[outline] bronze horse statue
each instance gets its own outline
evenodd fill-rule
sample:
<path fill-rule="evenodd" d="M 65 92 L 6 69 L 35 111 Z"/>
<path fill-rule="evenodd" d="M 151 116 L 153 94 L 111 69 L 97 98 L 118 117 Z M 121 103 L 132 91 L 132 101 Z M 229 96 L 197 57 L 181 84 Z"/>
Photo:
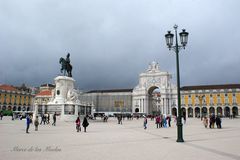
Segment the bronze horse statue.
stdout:
<path fill-rule="evenodd" d="M 70 77 L 72 77 L 72 65 L 70 63 L 70 57 L 69 59 L 70 55 L 69 52 L 66 59 L 65 59 L 61 57 L 59 61 L 59 62 L 62 66 L 61 69 L 61 73 L 65 74 L 63 75 L 66 76 L 66 72 L 67 72 L 67 76 Z"/>

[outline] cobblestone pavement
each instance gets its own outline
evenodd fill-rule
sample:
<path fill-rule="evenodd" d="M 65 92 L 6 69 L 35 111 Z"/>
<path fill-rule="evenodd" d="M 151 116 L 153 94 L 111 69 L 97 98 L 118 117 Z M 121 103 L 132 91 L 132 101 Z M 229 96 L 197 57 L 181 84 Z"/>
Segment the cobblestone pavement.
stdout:
<path fill-rule="evenodd" d="M 74 159 L 93 160 L 153 160 L 157 159 L 168 160 L 174 160 L 178 159 L 185 160 L 203 160 L 207 159 L 216 160 L 240 160 L 240 119 L 222 119 L 223 129 L 205 129 L 200 119 L 187 119 L 187 123 L 183 127 L 184 143 L 176 143 L 177 129 L 173 122 L 171 128 L 164 128 L 156 129 L 154 121 L 148 120 L 148 127 L 145 131 L 143 128 L 143 119 L 135 120 L 124 120 L 122 125 L 117 124 L 117 120 L 113 118 L 106 123 L 99 120 L 95 121 L 91 121 L 86 133 L 82 132 L 76 132 L 74 123 L 57 121 L 57 126 L 45 125 L 39 125 L 39 131 L 34 131 L 34 126 L 30 126 L 30 134 L 25 134 L 25 120 L 22 121 L 18 120 L 12 121 L 9 117 L 5 117 L 2 121 L 0 119 L 0 160 L 32 160 L 57 160 L 55 159 L 63 160 L 67 159 L 70 160 Z"/>

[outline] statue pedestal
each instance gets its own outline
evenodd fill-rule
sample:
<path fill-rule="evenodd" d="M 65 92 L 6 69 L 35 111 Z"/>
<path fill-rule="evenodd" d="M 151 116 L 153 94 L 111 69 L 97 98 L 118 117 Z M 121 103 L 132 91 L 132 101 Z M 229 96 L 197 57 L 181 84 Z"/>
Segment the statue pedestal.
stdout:
<path fill-rule="evenodd" d="M 54 95 L 53 103 L 55 104 L 59 103 L 57 104 L 62 104 L 66 102 L 67 98 L 68 91 L 73 90 L 74 90 L 74 84 L 75 80 L 73 78 L 64 76 L 59 76 L 54 79 L 55 81 L 56 86 L 53 97 Z"/>
<path fill-rule="evenodd" d="M 79 113 L 81 110 L 80 114 L 84 115 L 92 113 L 92 109 L 93 105 L 88 103 L 80 102 L 78 98 L 78 93 L 74 88 L 74 84 L 75 80 L 71 77 L 61 76 L 59 76 L 54 79 L 55 81 L 56 88 L 52 90 L 52 96 L 51 100 L 47 104 L 45 103 L 37 103 L 35 104 L 34 117 L 37 115 L 44 113 L 48 113 L 51 114 L 51 118 L 54 113 L 56 113 L 59 117 L 60 115 L 60 120 L 67 121 L 75 121 Z M 83 114 L 83 109 L 85 110 Z"/>
<path fill-rule="evenodd" d="M 74 91 L 74 84 L 75 80 L 71 77 L 61 76 L 59 76 L 54 79 L 55 81 L 56 87 L 53 93 L 51 102 L 48 103 L 49 112 L 53 113 L 55 112 L 62 117 L 60 117 L 60 120 L 67 121 L 75 121 L 78 115 L 78 106 L 81 104 L 76 103 L 77 95 Z"/>

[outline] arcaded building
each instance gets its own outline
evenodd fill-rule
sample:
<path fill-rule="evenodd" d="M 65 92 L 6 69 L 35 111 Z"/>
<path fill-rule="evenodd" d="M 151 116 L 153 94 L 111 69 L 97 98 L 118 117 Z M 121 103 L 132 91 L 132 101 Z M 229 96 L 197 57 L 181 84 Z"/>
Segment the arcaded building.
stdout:
<path fill-rule="evenodd" d="M 235 116 L 239 115 L 240 105 L 240 84 L 225 84 L 223 85 L 212 85 L 190 86 L 185 86 L 181 88 L 181 100 L 182 98 L 181 105 L 184 113 L 189 117 L 198 117 L 205 116 L 211 114 L 219 115 L 223 116 L 228 117 L 231 115 Z"/>
<path fill-rule="evenodd" d="M 3 84 L 1 85 L 0 86 L 0 110 L 22 111 L 31 111 L 33 110 L 32 106 L 33 102 L 33 96 L 34 96 L 31 92 L 31 90 L 24 87 L 16 87 L 9 85 Z"/>
<path fill-rule="evenodd" d="M 139 75 L 139 83 L 132 89 L 123 89 L 101 90 L 95 90 L 79 94 L 79 99 L 94 104 L 94 112 L 99 112 L 107 114 L 122 113 L 122 112 L 131 113 L 154 114 L 177 115 L 178 106 L 177 105 L 177 87 L 172 83 L 171 79 L 172 75 L 168 72 L 161 70 L 159 64 L 153 61 L 144 72 Z M 196 117 L 207 116 L 211 114 L 219 115 L 227 117 L 231 115 L 235 116 L 239 115 L 240 109 L 240 84 L 225 84 L 223 85 L 212 85 L 190 86 L 181 87 L 181 105 L 183 114 L 189 117 Z"/>

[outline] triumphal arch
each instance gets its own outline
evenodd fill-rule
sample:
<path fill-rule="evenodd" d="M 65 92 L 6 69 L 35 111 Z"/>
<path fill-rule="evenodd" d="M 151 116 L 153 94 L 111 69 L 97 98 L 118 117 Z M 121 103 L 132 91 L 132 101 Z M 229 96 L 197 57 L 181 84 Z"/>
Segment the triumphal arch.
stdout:
<path fill-rule="evenodd" d="M 147 70 L 139 75 L 139 82 L 137 86 L 133 89 L 132 98 L 132 112 L 138 113 L 153 114 L 163 114 L 167 115 L 172 114 L 172 108 L 176 108 L 177 96 L 177 90 L 176 86 L 171 83 L 171 80 L 172 76 L 170 73 L 161 70 L 158 63 L 154 62 L 152 62 L 149 66 Z"/>

